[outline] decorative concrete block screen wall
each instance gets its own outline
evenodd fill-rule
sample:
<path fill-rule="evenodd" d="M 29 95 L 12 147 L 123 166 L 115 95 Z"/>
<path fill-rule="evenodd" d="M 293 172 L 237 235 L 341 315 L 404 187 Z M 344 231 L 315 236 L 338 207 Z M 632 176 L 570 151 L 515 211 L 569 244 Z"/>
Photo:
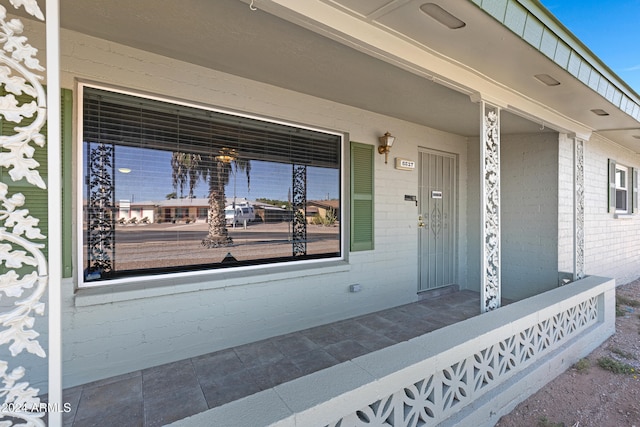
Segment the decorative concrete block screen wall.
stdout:
<path fill-rule="evenodd" d="M 590 352 L 615 331 L 615 281 L 599 277 L 588 277 L 570 284 L 367 355 L 174 423 L 174 426 L 219 426 L 244 425 L 350 427 L 373 425 L 406 426 L 433 426 L 445 421 L 447 425 L 466 426 L 493 426 L 501 416 L 511 411 L 514 406 Z"/>

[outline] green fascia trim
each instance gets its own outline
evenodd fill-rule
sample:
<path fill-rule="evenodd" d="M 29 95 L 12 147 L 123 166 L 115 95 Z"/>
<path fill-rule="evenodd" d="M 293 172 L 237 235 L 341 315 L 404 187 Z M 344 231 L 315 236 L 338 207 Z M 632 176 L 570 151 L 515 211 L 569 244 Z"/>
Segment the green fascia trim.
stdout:
<path fill-rule="evenodd" d="M 569 31 L 560 21 L 538 2 L 531 0 L 470 0 L 484 11 L 569 73 L 621 110 L 640 122 L 640 96 L 623 80 L 619 77 L 586 46 Z"/>

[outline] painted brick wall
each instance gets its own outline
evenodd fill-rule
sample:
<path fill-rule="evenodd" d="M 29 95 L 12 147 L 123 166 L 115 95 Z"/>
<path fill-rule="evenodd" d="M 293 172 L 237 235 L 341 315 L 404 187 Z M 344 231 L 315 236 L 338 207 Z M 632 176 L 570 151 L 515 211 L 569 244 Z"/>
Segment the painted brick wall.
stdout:
<path fill-rule="evenodd" d="M 557 283 L 557 248 L 558 236 L 557 225 L 558 209 L 557 205 L 558 193 L 558 154 L 557 133 L 546 133 L 533 135 L 501 135 L 501 236 L 502 296 L 511 299 L 521 299 L 554 288 Z M 468 216 L 470 230 L 468 256 L 470 261 L 468 275 L 470 283 L 480 284 L 480 237 L 479 230 L 480 222 L 479 141 L 469 142 L 469 187 Z"/>
<path fill-rule="evenodd" d="M 503 297 L 519 300 L 553 288 L 557 285 L 558 221 L 558 135 L 554 133 L 542 133 L 533 135 L 502 135 L 501 167 L 502 213 L 502 263 Z"/>
<path fill-rule="evenodd" d="M 573 153 L 573 139 L 568 138 L 566 134 L 559 134 L 558 145 L 558 255 L 558 272 L 573 273 L 574 252 L 573 247 L 573 238 L 574 228 L 573 221 L 574 209 L 573 170 L 574 166 Z"/>
<path fill-rule="evenodd" d="M 459 154 L 460 213 L 466 212 L 466 142 L 464 138 L 361 110 L 146 53 L 115 44 L 62 31 L 62 87 L 75 88 L 75 78 L 84 79 L 203 103 L 348 132 L 353 141 L 376 144 L 378 136 L 389 130 L 398 138 L 386 166 L 383 156 L 376 156 L 375 173 L 376 181 L 375 250 L 350 254 L 349 264 L 292 271 L 277 271 L 258 276 L 213 280 L 208 276 L 170 281 L 160 278 L 151 285 L 112 288 L 107 292 L 76 291 L 73 279 L 63 281 L 63 367 L 65 387 L 177 360 L 412 301 L 417 298 L 417 209 L 414 203 L 404 201 L 404 194 L 417 194 L 417 172 L 398 171 L 393 168 L 393 158 L 399 157 L 417 160 L 418 145 Z M 460 215 L 459 276 L 462 285 L 466 285 L 466 219 Z M 363 292 L 350 295 L 348 285 L 362 283 Z M 41 26 L 29 22 L 39 34 L 44 35 Z M 41 379 L 32 382 L 46 384 L 45 370 Z"/>
<path fill-rule="evenodd" d="M 626 283 L 640 276 L 640 215 L 637 214 L 628 219 L 614 218 L 614 214 L 607 212 L 608 198 L 608 181 L 607 177 L 608 159 L 612 158 L 619 164 L 629 167 L 640 168 L 640 158 L 631 151 L 596 136 L 595 136 L 585 143 L 585 182 L 587 183 L 585 193 L 585 273 L 593 275 L 599 275 L 615 278 L 618 285 Z"/>

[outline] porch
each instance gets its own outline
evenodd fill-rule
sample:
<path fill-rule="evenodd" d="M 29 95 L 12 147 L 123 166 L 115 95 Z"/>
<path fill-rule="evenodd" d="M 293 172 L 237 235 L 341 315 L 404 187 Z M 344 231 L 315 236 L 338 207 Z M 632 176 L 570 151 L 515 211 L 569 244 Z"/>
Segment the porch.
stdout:
<path fill-rule="evenodd" d="M 160 426 L 207 410 L 309 374 L 475 316 L 480 313 L 480 294 L 464 290 L 445 294 L 413 303 L 281 336 L 111 378 L 64 390 L 64 401 L 72 404 L 72 412 L 65 414 L 64 425 L 77 427 L 99 425 L 108 419 L 111 425 L 128 426 Z"/>
<path fill-rule="evenodd" d="M 484 399 L 496 421 L 509 405 L 514 405 L 594 348 L 613 332 L 614 284 L 612 280 L 591 277 L 477 317 L 480 312 L 480 294 L 466 290 L 445 294 L 413 303 L 301 331 L 99 381 L 65 390 L 64 401 L 71 403 L 72 411 L 64 416 L 64 425 L 75 427 L 101 425 L 106 419 L 114 426 L 160 426 L 192 416 L 176 425 L 246 426 L 251 425 L 359 425 L 353 422 L 392 419 L 394 406 L 391 402 L 397 388 L 393 383 L 418 385 L 429 371 L 443 364 L 458 371 L 444 375 L 452 393 L 447 397 L 425 396 L 420 415 L 414 412 L 415 418 L 436 423 L 454 416 L 460 421 L 466 412 L 483 411 L 482 398 L 473 405 L 466 405 L 481 396 L 480 389 L 492 390 Z M 492 399 L 502 394 L 506 395 L 497 407 Z M 512 387 L 511 394 L 501 389 L 506 384 Z M 414 401 L 424 392 L 416 389 Z M 476 360 L 476 364 L 466 363 L 467 358 Z M 445 401 L 443 410 L 434 409 Z M 362 377 L 365 370 L 371 379 Z M 363 405 L 367 410 L 356 413 Z M 474 391 L 464 389 L 469 384 Z"/>

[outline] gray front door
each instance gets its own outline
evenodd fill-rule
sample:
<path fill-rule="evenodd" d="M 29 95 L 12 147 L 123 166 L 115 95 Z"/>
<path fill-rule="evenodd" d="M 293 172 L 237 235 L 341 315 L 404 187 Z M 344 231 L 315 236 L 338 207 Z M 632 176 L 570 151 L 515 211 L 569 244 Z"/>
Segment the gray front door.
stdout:
<path fill-rule="evenodd" d="M 419 190 L 418 200 L 419 204 L 419 292 L 456 283 L 456 229 L 455 224 L 457 213 L 457 156 L 449 153 L 430 151 L 420 151 Z"/>

